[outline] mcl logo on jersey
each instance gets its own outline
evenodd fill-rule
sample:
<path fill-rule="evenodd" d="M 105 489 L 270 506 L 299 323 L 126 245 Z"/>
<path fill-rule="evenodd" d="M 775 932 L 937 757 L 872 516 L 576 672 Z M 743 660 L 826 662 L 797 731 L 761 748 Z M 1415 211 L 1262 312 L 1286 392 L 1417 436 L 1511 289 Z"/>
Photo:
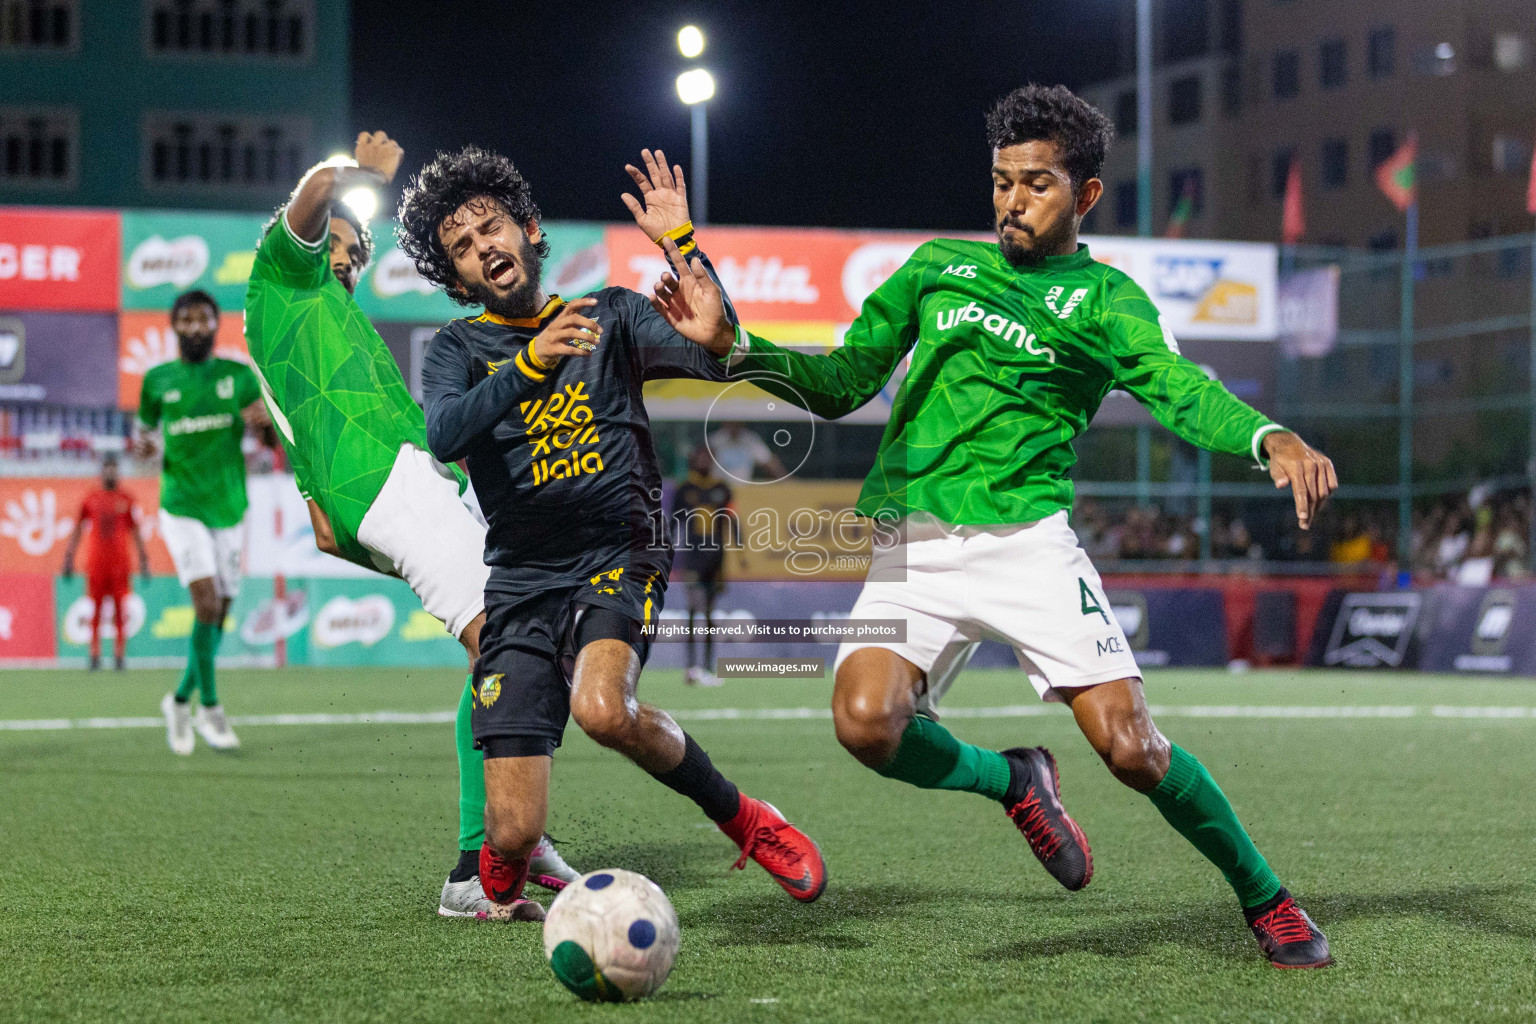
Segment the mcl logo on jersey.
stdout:
<path fill-rule="evenodd" d="M 936 324 L 940 332 L 948 331 L 962 323 L 979 322 L 984 330 L 1006 341 L 1013 341 L 1015 348 L 1021 348 L 1033 355 L 1042 356 L 1052 363 L 1056 363 L 1056 353 L 1048 346 L 1039 343 L 1038 337 L 1027 326 L 997 314 L 988 312 L 973 301 L 957 309 L 941 310 L 936 314 Z"/>

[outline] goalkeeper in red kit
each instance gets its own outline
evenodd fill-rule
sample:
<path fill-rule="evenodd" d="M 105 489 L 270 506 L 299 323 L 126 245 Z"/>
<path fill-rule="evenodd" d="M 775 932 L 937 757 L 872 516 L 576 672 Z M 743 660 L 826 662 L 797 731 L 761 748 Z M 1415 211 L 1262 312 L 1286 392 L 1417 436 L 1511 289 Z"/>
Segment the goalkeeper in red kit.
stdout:
<path fill-rule="evenodd" d="M 149 575 L 148 557 L 139 528 L 139 513 L 131 497 L 118 487 L 118 461 L 109 453 L 103 460 L 101 487 L 87 495 L 83 502 L 64 556 L 62 573 L 66 579 L 74 574 L 76 554 L 87 524 L 91 526 L 91 540 L 86 561 L 87 593 L 93 604 L 89 668 L 94 671 L 100 667 L 100 627 L 105 598 L 113 599 L 114 665 L 119 671 L 125 667 L 125 649 L 127 637 L 125 605 L 131 592 L 130 537 L 137 552 L 141 574 L 147 579 Z"/>

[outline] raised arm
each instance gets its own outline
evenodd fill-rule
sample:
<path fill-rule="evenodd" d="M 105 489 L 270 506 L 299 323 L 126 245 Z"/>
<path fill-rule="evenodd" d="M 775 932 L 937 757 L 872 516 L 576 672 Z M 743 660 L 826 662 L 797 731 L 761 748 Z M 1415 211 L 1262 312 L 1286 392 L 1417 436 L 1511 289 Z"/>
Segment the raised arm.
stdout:
<path fill-rule="evenodd" d="M 355 186 L 382 186 L 392 180 L 399 166 L 403 153 L 400 146 L 381 131 L 360 133 L 356 141 L 354 157 L 355 166 L 339 166 L 328 162 L 312 168 L 301 180 L 287 207 L 286 214 L 290 228 L 301 241 L 316 244 L 329 235 L 330 203 Z"/>
<path fill-rule="evenodd" d="M 822 356 L 783 348 L 743 330 L 713 340 L 706 346 L 727 365 L 730 378 L 749 378 L 756 386 L 827 419 L 836 419 L 863 406 L 883 388 L 899 362 L 916 341 L 918 333 L 918 290 L 927 262 L 922 248 L 867 298 L 859 316 L 846 332 L 843 345 Z M 686 265 L 675 246 L 664 246 L 678 273 L 663 275 L 651 305 L 673 325 L 687 321 L 696 306 L 709 300 L 711 290 L 719 291 L 696 258 Z"/>
<path fill-rule="evenodd" d="M 426 351 L 421 370 L 428 443 L 437 458 L 447 464 L 466 457 L 474 441 L 501 421 L 536 386 L 544 381 L 561 358 L 589 356 L 589 345 L 602 334 L 600 326 L 582 313 L 596 304 L 597 299 L 583 298 L 572 301 L 513 359 L 495 367 L 485 378 L 475 383 L 473 361 L 463 341 L 440 331 Z"/>

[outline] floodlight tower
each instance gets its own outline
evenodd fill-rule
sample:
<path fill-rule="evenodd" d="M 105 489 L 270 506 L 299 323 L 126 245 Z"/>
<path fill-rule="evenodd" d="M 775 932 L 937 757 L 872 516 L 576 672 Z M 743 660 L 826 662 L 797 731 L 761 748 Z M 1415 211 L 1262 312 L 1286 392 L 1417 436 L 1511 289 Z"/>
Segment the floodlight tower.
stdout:
<path fill-rule="evenodd" d="M 715 94 L 715 82 L 710 72 L 703 67 L 695 67 L 680 73 L 676 80 L 676 88 L 680 100 L 691 109 L 691 171 L 688 185 L 690 211 L 696 225 L 703 226 L 707 220 L 708 170 L 707 114 L 706 103 Z M 705 45 L 704 33 L 696 26 L 687 24 L 677 34 L 678 51 L 686 58 L 691 59 L 701 56 Z"/>

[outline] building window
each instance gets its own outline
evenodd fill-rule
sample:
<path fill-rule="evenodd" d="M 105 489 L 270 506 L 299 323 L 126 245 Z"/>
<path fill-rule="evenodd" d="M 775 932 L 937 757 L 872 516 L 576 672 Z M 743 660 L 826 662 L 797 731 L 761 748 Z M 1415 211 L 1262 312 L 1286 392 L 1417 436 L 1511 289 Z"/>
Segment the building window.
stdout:
<path fill-rule="evenodd" d="M 1219 44 L 1222 52 L 1230 56 L 1239 56 L 1243 53 L 1242 22 L 1242 0 L 1222 0 L 1219 31 Z"/>
<path fill-rule="evenodd" d="M 1170 85 L 1170 123 L 1176 125 L 1188 124 L 1199 121 L 1201 116 L 1201 79 L 1197 76 L 1190 76 L 1174 80 Z"/>
<path fill-rule="evenodd" d="M 1394 131 L 1389 128 L 1377 128 L 1372 131 L 1369 137 L 1368 155 L 1370 167 L 1373 171 L 1382 163 L 1391 157 L 1398 150 Z"/>
<path fill-rule="evenodd" d="M 1456 50 L 1453 44 L 1446 41 L 1420 47 L 1412 53 L 1411 64 L 1415 73 L 1425 76 L 1448 76 L 1454 74 L 1457 68 L 1456 57 Z"/>
<path fill-rule="evenodd" d="M 312 162 L 309 122 L 303 118 L 227 116 L 152 112 L 145 115 L 141 176 L 147 189 L 266 194 L 287 191 Z"/>
<path fill-rule="evenodd" d="M 1210 19 L 1207 0 L 1166 0 L 1162 5 L 1167 15 L 1160 19 L 1163 48 L 1160 61 L 1170 64 L 1203 56 L 1209 51 L 1209 31 Z"/>
<path fill-rule="evenodd" d="M 1200 216 L 1203 212 L 1203 174 L 1201 168 L 1195 167 L 1175 170 L 1170 173 L 1169 209 L 1172 212 L 1177 210 L 1182 200 L 1187 196 L 1191 204 L 1190 216 Z"/>
<path fill-rule="evenodd" d="M 1398 246 L 1398 236 L 1395 228 L 1388 228 L 1371 235 L 1368 241 L 1368 246 L 1371 250 L 1379 252 L 1395 250 Z"/>
<path fill-rule="evenodd" d="M 1242 70 L 1239 65 L 1233 64 L 1222 69 L 1222 76 L 1221 80 L 1223 112 L 1230 117 L 1241 114 L 1243 107 L 1243 93 Z"/>
<path fill-rule="evenodd" d="M 78 117 L 74 111 L 61 108 L 0 108 L 0 178 L 6 185 L 72 187 L 78 182 Z"/>
<path fill-rule="evenodd" d="M 1296 97 L 1299 92 L 1299 53 L 1295 50 L 1283 50 L 1274 52 L 1272 65 L 1273 95 L 1277 101 Z"/>
<path fill-rule="evenodd" d="M 1295 154 L 1294 148 L 1287 147 L 1274 152 L 1271 163 L 1270 190 L 1271 197 L 1275 199 L 1283 199 L 1286 191 L 1290 170 Z"/>
<path fill-rule="evenodd" d="M 149 0 L 144 6 L 146 20 L 145 37 L 149 54 L 189 54 L 260 58 L 307 58 L 311 51 L 315 20 L 314 0 Z"/>
<path fill-rule="evenodd" d="M 1321 178 L 1324 188 L 1340 188 L 1348 183 L 1348 142 L 1341 138 L 1332 138 L 1324 141 L 1321 147 Z"/>
<path fill-rule="evenodd" d="M 1343 87 L 1347 81 L 1347 45 L 1343 38 L 1322 41 L 1319 47 L 1319 78 L 1321 87 L 1326 89 Z"/>
<path fill-rule="evenodd" d="M 1370 77 L 1374 79 L 1383 79 L 1392 77 L 1395 72 L 1395 49 L 1396 45 L 1395 28 L 1390 25 L 1372 30 L 1368 38 L 1368 60 Z"/>
<path fill-rule="evenodd" d="M 1122 137 L 1136 135 L 1138 118 L 1137 93 L 1133 90 L 1127 90 L 1118 94 L 1115 105 L 1115 125 L 1117 134 Z"/>
<path fill-rule="evenodd" d="M 0 0 L 0 50 L 56 50 L 73 49 L 77 45 L 78 5 L 77 0 Z"/>
<path fill-rule="evenodd" d="M 1138 186 L 1135 180 L 1120 182 L 1115 188 L 1115 218 L 1117 227 L 1134 229 L 1138 222 Z"/>

